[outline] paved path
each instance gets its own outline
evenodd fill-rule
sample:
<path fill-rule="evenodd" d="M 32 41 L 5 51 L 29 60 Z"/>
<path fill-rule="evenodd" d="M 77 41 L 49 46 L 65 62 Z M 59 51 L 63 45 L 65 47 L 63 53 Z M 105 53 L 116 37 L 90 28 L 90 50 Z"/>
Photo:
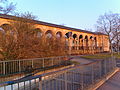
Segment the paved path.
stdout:
<path fill-rule="evenodd" d="M 120 90 L 120 71 L 118 72 L 112 77 L 107 81 L 100 87 L 96 90 Z M 95 60 L 90 60 L 82 58 L 78 56 L 77 56 L 73 58 L 72 57 L 72 61 L 76 61 L 81 63 L 79 64 L 86 64 L 94 61 Z"/>
<path fill-rule="evenodd" d="M 112 77 L 107 81 L 104 83 L 106 84 L 104 84 L 96 90 L 120 90 L 120 71 L 118 72 Z"/>
<path fill-rule="evenodd" d="M 81 56 L 77 56 L 75 57 L 70 60 L 75 61 L 76 61 L 80 63 L 81 64 L 86 64 L 92 62 L 93 62 L 93 60 L 89 60 L 84 58 L 79 57 Z"/>

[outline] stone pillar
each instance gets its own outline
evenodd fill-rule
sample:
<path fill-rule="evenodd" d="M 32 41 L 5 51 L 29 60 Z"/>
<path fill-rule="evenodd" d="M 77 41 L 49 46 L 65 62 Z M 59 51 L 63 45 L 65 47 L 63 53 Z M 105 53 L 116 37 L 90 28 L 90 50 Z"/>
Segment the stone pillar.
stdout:
<path fill-rule="evenodd" d="M 91 51 L 93 55 L 95 51 L 94 50 L 94 40 L 92 38 L 91 43 Z"/>
<path fill-rule="evenodd" d="M 86 42 L 84 38 L 83 40 L 83 53 L 85 53 L 85 48 L 86 44 L 85 46 Z"/>
<path fill-rule="evenodd" d="M 72 43 L 73 41 L 71 37 L 69 37 L 68 40 L 69 51 L 69 55 L 73 54 L 72 53 L 71 50 L 72 52 L 72 45 L 73 47 Z"/>

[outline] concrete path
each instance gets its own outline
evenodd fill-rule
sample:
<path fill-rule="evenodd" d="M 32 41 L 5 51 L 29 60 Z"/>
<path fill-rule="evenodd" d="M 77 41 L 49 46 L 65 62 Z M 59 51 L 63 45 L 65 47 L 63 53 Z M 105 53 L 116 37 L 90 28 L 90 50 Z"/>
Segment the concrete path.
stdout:
<path fill-rule="evenodd" d="M 102 86 L 97 89 L 98 90 L 120 90 L 120 71 L 118 72 L 112 77 L 102 85 Z"/>
<path fill-rule="evenodd" d="M 120 71 L 118 72 L 107 81 L 100 87 L 96 90 L 120 90 Z M 79 57 L 81 56 L 77 56 L 73 58 L 70 60 L 80 62 L 80 64 L 86 64 L 94 61 L 95 60 L 90 60 L 83 58 Z"/>
<path fill-rule="evenodd" d="M 70 60 L 75 61 L 76 61 L 80 63 L 81 64 L 86 64 L 92 62 L 93 62 L 93 60 L 89 60 L 84 58 L 81 58 L 80 56 L 76 56 L 74 57 Z"/>

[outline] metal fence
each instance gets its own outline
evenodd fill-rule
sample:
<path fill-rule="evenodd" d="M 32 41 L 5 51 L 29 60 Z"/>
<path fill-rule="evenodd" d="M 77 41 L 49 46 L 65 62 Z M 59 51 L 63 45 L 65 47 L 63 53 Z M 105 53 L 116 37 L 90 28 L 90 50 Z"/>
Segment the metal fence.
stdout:
<path fill-rule="evenodd" d="M 46 73 L 36 76 L 32 76 L 24 78 L 9 82 L 4 82 L 6 83 L 1 84 L 0 90 L 85 90 L 93 86 L 95 83 L 104 78 L 110 73 L 115 70 L 116 66 L 116 63 L 115 58 L 111 57 L 113 58 L 108 58 L 105 60 L 101 60 L 89 63 L 90 64 L 80 65 L 68 68 L 61 70 L 48 73 Z"/>
<path fill-rule="evenodd" d="M 30 73 L 37 70 L 42 71 L 50 68 L 54 68 L 58 67 L 63 64 L 65 64 L 66 61 L 68 61 L 68 57 L 66 56 L 59 56 L 61 57 L 56 57 L 40 58 L 30 59 L 14 60 L 4 61 L 0 61 L 0 83 L 6 81 L 12 80 L 14 79 L 23 77 L 26 73 Z"/>

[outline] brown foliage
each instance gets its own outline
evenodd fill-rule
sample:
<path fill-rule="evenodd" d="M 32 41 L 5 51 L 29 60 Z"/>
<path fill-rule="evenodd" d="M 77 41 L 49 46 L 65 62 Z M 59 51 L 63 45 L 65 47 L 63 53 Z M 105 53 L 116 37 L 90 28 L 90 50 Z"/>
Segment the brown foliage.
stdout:
<path fill-rule="evenodd" d="M 3 57 L 2 59 L 6 60 L 17 59 L 34 58 L 46 57 L 57 56 L 62 56 L 66 54 L 65 49 L 65 45 L 59 37 L 59 41 L 58 39 L 54 37 L 50 38 L 46 38 L 43 36 L 38 37 L 36 33 L 40 32 L 36 30 L 35 31 L 35 27 L 34 23 L 29 23 L 29 20 L 23 19 L 19 19 L 21 20 L 15 20 L 17 21 L 10 22 L 10 26 L 4 26 L 3 28 L 4 30 L 2 31 L 1 29 L 0 38 L 1 38 L 0 41 L 0 45 L 1 49 L 0 52 Z"/>

